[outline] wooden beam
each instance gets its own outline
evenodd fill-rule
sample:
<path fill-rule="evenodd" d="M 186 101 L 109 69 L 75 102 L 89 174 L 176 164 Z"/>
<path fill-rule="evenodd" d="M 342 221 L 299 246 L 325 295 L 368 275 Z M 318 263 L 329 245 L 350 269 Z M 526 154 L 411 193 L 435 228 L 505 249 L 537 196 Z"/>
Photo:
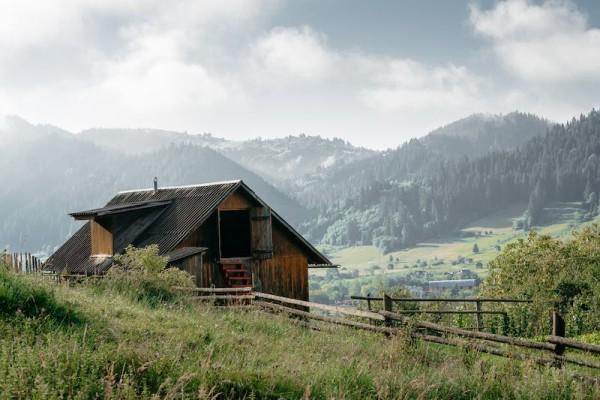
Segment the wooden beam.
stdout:
<path fill-rule="evenodd" d="M 573 348 L 590 352 L 600 354 L 600 346 L 580 342 L 562 337 L 556 336 L 549 336 L 547 339 L 548 342 L 556 344 L 560 344 L 567 347 Z"/>
<path fill-rule="evenodd" d="M 258 292 L 254 292 L 254 295 L 259 298 L 277 301 L 284 303 L 291 304 L 323 310 L 357 317 L 361 317 L 379 321 L 383 321 L 386 319 L 382 315 L 375 313 L 366 311 L 358 310 L 354 308 L 339 307 L 310 302 L 294 299 Z"/>
<path fill-rule="evenodd" d="M 498 299 L 490 298 L 392 298 L 392 302 L 478 302 L 488 302 L 511 303 L 530 303 L 533 301 L 531 300 L 511 299 L 507 298 L 496 298 Z M 366 300 L 383 301 L 383 297 L 351 296 L 351 299 L 360 300 Z"/>
<path fill-rule="evenodd" d="M 203 293 L 228 293 L 249 292 L 253 291 L 251 287 L 231 288 L 199 288 L 177 287 L 173 287 L 174 290 L 189 291 Z"/>
<path fill-rule="evenodd" d="M 464 337 L 486 340 L 523 347 L 553 351 L 555 348 L 553 344 L 542 342 L 537 342 L 529 340 L 499 335 L 490 333 L 466 330 L 458 328 L 445 326 L 425 321 L 419 321 L 414 323 L 415 327 L 451 334 Z M 384 311 L 380 311 L 381 314 L 390 318 L 406 322 L 404 318 L 394 313 Z"/>
<path fill-rule="evenodd" d="M 552 365 L 557 361 L 565 362 L 580 366 L 597 369 L 600 369 L 600 365 L 595 363 L 570 357 L 562 356 L 555 356 L 548 358 L 532 356 L 525 354 L 518 354 L 501 349 L 486 346 L 480 343 L 463 341 L 463 340 L 427 335 L 418 335 L 417 333 L 416 337 L 428 342 L 432 342 L 445 345 L 449 345 L 466 348 L 477 351 L 504 357 L 522 360 L 530 359 L 541 365 Z"/>
<path fill-rule="evenodd" d="M 301 316 L 307 318 L 345 326 L 367 330 L 387 334 L 397 334 L 398 330 L 391 328 L 377 326 L 345 319 L 319 315 L 272 303 L 261 301 L 255 301 L 253 304 L 274 310 L 280 311 L 292 315 Z"/>
<path fill-rule="evenodd" d="M 210 296 L 199 296 L 191 297 L 192 300 L 201 301 L 224 300 L 253 300 L 255 297 L 252 295 L 212 295 Z"/>
<path fill-rule="evenodd" d="M 503 315 L 507 312 L 501 311 L 488 311 L 466 310 L 398 310 L 394 313 L 401 314 L 499 314 Z"/>

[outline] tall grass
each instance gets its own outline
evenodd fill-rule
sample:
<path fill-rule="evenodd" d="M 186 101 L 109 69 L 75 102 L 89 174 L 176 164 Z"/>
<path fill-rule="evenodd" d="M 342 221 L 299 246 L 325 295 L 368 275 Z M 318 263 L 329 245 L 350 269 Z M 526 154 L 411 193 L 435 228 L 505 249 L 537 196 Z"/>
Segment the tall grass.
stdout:
<path fill-rule="evenodd" d="M 599 398 L 600 388 L 578 382 L 564 372 L 413 341 L 400 337 L 389 339 L 376 334 L 323 325 L 316 331 L 292 324 L 286 316 L 268 314 L 258 311 L 225 310 L 207 306 L 179 307 L 163 303 L 151 307 L 130 297 L 127 293 L 103 292 L 84 286 L 73 287 L 59 286 L 53 291 L 58 304 L 69 302 L 82 311 L 88 322 L 82 325 L 60 326 L 39 333 L 36 317 L 20 322 L 18 330 L 13 319 L 0 319 L 0 398 L 207 398 L 324 399 L 338 398 L 363 399 L 428 398 L 433 399 Z"/>
<path fill-rule="evenodd" d="M 83 320 L 72 308 L 56 300 L 53 289 L 45 285 L 31 281 L 28 277 L 11 272 L 6 268 L 0 265 L 0 318 L 10 319 L 19 318 L 41 318 L 59 323 L 79 323 Z"/>

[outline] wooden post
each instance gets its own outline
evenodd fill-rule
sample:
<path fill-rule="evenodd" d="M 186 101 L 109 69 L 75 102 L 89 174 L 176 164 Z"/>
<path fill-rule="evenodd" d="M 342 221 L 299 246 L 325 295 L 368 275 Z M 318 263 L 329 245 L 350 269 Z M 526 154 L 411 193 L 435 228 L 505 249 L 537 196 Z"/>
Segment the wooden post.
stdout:
<path fill-rule="evenodd" d="M 391 297 L 384 293 L 383 296 L 383 304 L 384 310 L 388 312 L 392 312 L 393 303 Z M 392 325 L 392 321 L 390 318 L 386 317 L 384 323 L 387 327 Z"/>
<path fill-rule="evenodd" d="M 482 315 L 480 314 L 481 310 L 481 303 L 480 301 L 476 301 L 476 312 L 477 310 L 476 319 L 476 327 L 477 331 L 481 331 L 483 327 L 482 319 Z"/>
<path fill-rule="evenodd" d="M 371 311 L 371 301 L 370 299 L 371 295 L 369 292 L 367 295 L 367 302 L 368 310 Z"/>
<path fill-rule="evenodd" d="M 565 333 L 566 329 L 565 322 L 563 316 L 559 313 L 558 309 L 553 310 L 552 325 L 552 335 L 559 337 L 565 337 Z M 562 344 L 556 343 L 554 352 L 556 356 L 561 356 L 564 354 L 566 347 Z M 560 359 L 555 362 L 555 367 L 562 367 L 563 363 Z"/>

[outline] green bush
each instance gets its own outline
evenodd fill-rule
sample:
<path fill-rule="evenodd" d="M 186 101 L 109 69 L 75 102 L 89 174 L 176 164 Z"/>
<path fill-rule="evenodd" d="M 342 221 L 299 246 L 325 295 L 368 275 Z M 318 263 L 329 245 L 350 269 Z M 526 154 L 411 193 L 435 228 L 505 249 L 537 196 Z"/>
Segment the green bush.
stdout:
<path fill-rule="evenodd" d="M 27 277 L 10 271 L 2 266 L 0 266 L 0 318 L 8 319 L 21 318 L 35 318 L 33 317 L 45 318 L 60 323 L 77 323 L 81 322 L 81 317 L 73 310 L 67 306 L 57 301 L 52 290 L 46 287 L 39 282 L 33 282 Z"/>
<path fill-rule="evenodd" d="M 490 262 L 490 274 L 483 286 L 482 296 L 532 299 L 534 304 L 500 306 L 509 313 L 511 333 L 522 335 L 545 335 L 550 333 L 552 309 L 558 308 L 564 315 L 567 323 L 567 334 L 574 336 L 597 331 L 600 326 L 600 227 L 594 224 L 574 233 L 573 240 L 563 241 L 532 232 L 527 239 L 521 239 L 506 246 L 496 259 Z"/>
<path fill-rule="evenodd" d="M 167 258 L 159 255 L 159 248 L 155 244 L 143 248 L 127 247 L 124 254 L 115 257 L 115 264 L 108 272 L 105 278 L 98 282 L 99 288 L 111 290 L 124 294 L 134 300 L 146 303 L 153 306 L 163 303 L 172 303 L 179 302 L 182 298 L 181 293 L 172 288 L 177 287 L 194 287 L 192 276 L 188 273 L 176 268 L 167 268 L 168 264 Z"/>

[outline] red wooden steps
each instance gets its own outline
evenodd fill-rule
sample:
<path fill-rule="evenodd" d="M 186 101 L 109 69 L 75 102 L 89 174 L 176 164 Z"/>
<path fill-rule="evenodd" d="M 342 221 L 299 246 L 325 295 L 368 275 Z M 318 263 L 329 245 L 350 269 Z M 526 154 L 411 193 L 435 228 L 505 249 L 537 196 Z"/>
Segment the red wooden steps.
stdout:
<path fill-rule="evenodd" d="M 252 277 L 249 271 L 244 268 L 244 264 L 240 262 L 223 262 L 222 265 L 223 270 L 225 279 L 227 286 L 234 288 L 252 287 Z"/>

